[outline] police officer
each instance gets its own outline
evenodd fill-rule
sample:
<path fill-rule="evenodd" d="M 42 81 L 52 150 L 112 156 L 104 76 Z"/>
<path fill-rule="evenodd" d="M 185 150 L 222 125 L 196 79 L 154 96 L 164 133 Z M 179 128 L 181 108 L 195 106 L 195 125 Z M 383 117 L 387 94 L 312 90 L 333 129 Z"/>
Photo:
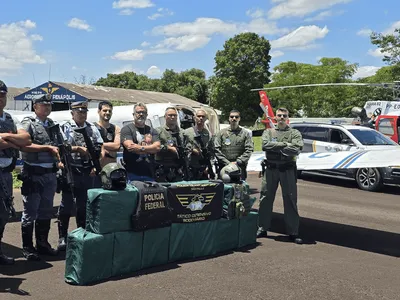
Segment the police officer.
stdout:
<path fill-rule="evenodd" d="M 266 184 L 265 195 L 260 199 L 259 214 L 259 227 L 257 233 L 257 237 L 261 237 L 266 236 L 271 222 L 273 206 L 279 182 L 281 185 L 284 207 L 284 218 L 286 226 L 286 230 L 289 236 L 290 240 L 298 244 L 302 244 L 302 239 L 298 236 L 299 222 L 299 216 L 297 206 L 297 179 L 296 158 L 303 146 L 303 140 L 301 134 L 298 130 L 291 128 L 287 125 L 288 115 L 289 111 L 285 108 L 279 108 L 276 112 L 276 118 L 278 122 L 277 129 L 273 128 L 266 129 L 262 136 L 262 150 L 266 152 L 266 157 L 265 164 L 266 166 L 263 183 Z"/>
<path fill-rule="evenodd" d="M 99 131 L 94 124 L 87 122 L 87 114 L 88 110 L 86 101 L 72 103 L 71 108 L 72 120 L 67 122 L 62 125 L 62 129 L 66 139 L 71 145 L 71 167 L 73 175 L 73 179 L 74 185 L 71 191 L 71 187 L 63 186 L 61 204 L 58 213 L 58 223 L 59 237 L 58 250 L 63 252 L 66 248 L 66 239 L 68 231 L 69 222 L 73 207 L 74 199 L 76 202 L 76 219 L 77 227 L 85 228 L 86 218 L 87 190 L 94 187 L 93 177 L 102 170 L 94 170 L 93 163 L 97 156 L 101 158 L 100 153 L 102 149 L 103 140 Z M 84 130 L 92 142 L 96 153 L 89 153 L 83 134 L 76 132 L 78 128 Z"/>
<path fill-rule="evenodd" d="M 22 182 L 21 193 L 23 197 L 23 210 L 21 227 L 22 231 L 23 255 L 27 260 L 40 260 L 39 254 L 49 255 L 53 256 L 57 255 L 57 250 L 53 249 L 48 242 L 48 237 L 50 229 L 50 224 L 53 213 L 53 201 L 56 190 L 57 178 L 56 180 L 57 164 L 60 159 L 58 149 L 54 144 L 56 144 L 50 129 L 56 124 L 48 117 L 51 112 L 52 97 L 49 93 L 32 100 L 35 113 L 33 116 L 24 118 L 21 123 L 23 127 L 29 134 L 33 143 L 28 146 L 22 147 L 21 152 L 24 163 L 21 175 Z M 36 249 L 33 247 L 32 236 L 35 227 Z"/>
<path fill-rule="evenodd" d="M 189 159 L 190 173 L 191 173 L 190 180 L 207 180 L 210 173 L 213 173 L 213 170 L 207 170 L 208 165 L 212 166 L 212 164 L 203 156 L 202 151 L 202 146 L 205 148 L 209 155 L 209 159 L 213 160 L 214 154 L 213 140 L 211 134 L 207 128 L 205 127 L 205 123 L 207 119 L 207 113 L 202 109 L 198 109 L 195 114 L 195 126 L 187 128 L 185 131 L 188 141 L 186 144 L 186 150 L 188 154 Z"/>
<path fill-rule="evenodd" d="M 240 117 L 240 112 L 236 110 L 232 110 L 229 115 L 229 119 L 230 127 L 223 129 L 217 133 L 214 143 L 215 143 L 215 152 L 218 162 L 219 171 L 231 162 L 236 163 L 240 168 L 242 172 L 242 178 L 244 181 L 247 177 L 246 167 L 254 148 L 253 142 L 250 133 L 240 126 L 239 127 Z"/>
<path fill-rule="evenodd" d="M 0 265 L 9 265 L 14 264 L 14 259 L 3 254 L 1 248 L 1 241 L 7 221 L 12 210 L 12 205 L 13 181 L 11 173 L 15 166 L 19 153 L 18 151 L 21 147 L 31 145 L 31 140 L 29 134 L 22 128 L 21 124 L 4 111 L 4 109 L 7 103 L 7 97 L 8 89 L 4 82 L 0 80 Z"/>
<path fill-rule="evenodd" d="M 123 162 L 127 171 L 128 181 L 155 181 L 154 168 L 154 154 L 160 151 L 160 144 L 158 132 L 153 128 L 145 124 L 148 113 L 146 105 L 142 103 L 138 103 L 134 105 L 133 114 L 134 121 L 124 126 L 121 130 L 121 140 L 124 148 L 123 153 Z"/>
<path fill-rule="evenodd" d="M 160 182 L 175 182 L 189 179 L 188 178 L 188 174 L 187 153 L 184 146 L 187 141 L 187 138 L 183 130 L 181 130 L 178 124 L 178 113 L 176 107 L 168 107 L 165 112 L 165 120 L 166 124 L 162 127 L 158 128 L 160 142 L 161 142 L 160 151 L 155 155 L 156 163 L 160 166 L 156 172 L 156 180 Z"/>

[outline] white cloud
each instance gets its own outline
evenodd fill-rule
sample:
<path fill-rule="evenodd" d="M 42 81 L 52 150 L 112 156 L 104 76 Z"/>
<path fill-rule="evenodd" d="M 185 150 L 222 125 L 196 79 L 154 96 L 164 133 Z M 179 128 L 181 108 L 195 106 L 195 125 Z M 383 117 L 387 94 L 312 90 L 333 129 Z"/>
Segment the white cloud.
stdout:
<path fill-rule="evenodd" d="M 356 33 L 358 34 L 356 35 L 363 36 L 369 37 L 371 35 L 372 31 L 371 29 L 365 28 L 360 30 Z"/>
<path fill-rule="evenodd" d="M 73 65 L 71 69 L 73 70 L 77 70 L 79 68 L 75 66 L 74 67 Z"/>
<path fill-rule="evenodd" d="M 5 24 L 0 25 L 0 74 L 5 75 L 12 75 L 22 68 L 24 64 L 28 63 L 35 64 L 41 64 L 46 63 L 45 59 L 37 54 L 34 48 L 33 42 L 38 40 L 39 35 L 29 35 L 29 31 L 36 28 L 36 24 L 30 20 Z"/>
<path fill-rule="evenodd" d="M 77 18 L 73 18 L 68 22 L 67 26 L 73 28 L 81 30 L 90 31 L 92 31 L 92 29 L 90 25 L 84 20 L 82 20 Z"/>
<path fill-rule="evenodd" d="M 131 15 L 135 12 L 133 10 L 129 9 L 123 9 L 118 13 L 121 15 Z"/>
<path fill-rule="evenodd" d="M 113 8 L 116 9 L 136 8 L 146 8 L 154 6 L 154 4 L 150 1 L 152 0 L 120 0 L 118 1 L 114 1 L 113 4 Z"/>
<path fill-rule="evenodd" d="M 155 46 L 154 49 L 173 50 L 187 51 L 191 51 L 195 49 L 204 47 L 207 43 L 208 44 L 211 39 L 211 38 L 205 35 L 183 35 L 185 36 L 176 37 L 172 37 L 164 39 L 163 41 Z"/>
<path fill-rule="evenodd" d="M 141 43 L 141 46 L 143 47 L 147 47 L 151 44 L 149 42 L 145 41 Z"/>
<path fill-rule="evenodd" d="M 395 21 L 397 22 L 392 23 L 390 27 L 384 30 L 383 33 L 385 35 L 389 34 L 393 34 L 395 29 L 396 29 L 400 28 L 400 21 Z"/>
<path fill-rule="evenodd" d="M 372 50 L 373 49 L 369 49 L 367 53 L 372 56 L 377 57 L 382 57 L 382 58 L 386 55 L 390 56 L 389 55 L 389 53 L 381 52 L 382 49 L 380 48 L 379 48 Z"/>
<path fill-rule="evenodd" d="M 131 50 L 124 51 L 120 52 L 116 52 L 111 58 L 113 59 L 120 60 L 142 60 L 146 54 L 144 50 L 137 49 L 133 49 Z"/>
<path fill-rule="evenodd" d="M 314 41 L 318 39 L 322 39 L 327 35 L 329 31 L 327 27 L 321 28 L 315 25 L 309 26 L 302 26 L 291 32 L 290 33 L 275 40 L 271 41 L 271 46 L 274 48 L 290 48 L 305 49 L 315 47 Z"/>
<path fill-rule="evenodd" d="M 41 35 L 37 34 L 32 34 L 31 37 L 32 40 L 35 41 L 43 41 L 43 37 Z"/>
<path fill-rule="evenodd" d="M 376 72 L 382 67 L 372 66 L 361 66 L 363 67 L 359 67 L 356 72 L 353 76 L 353 79 L 362 78 L 372 76 L 376 74 Z"/>
<path fill-rule="evenodd" d="M 345 12 L 344 10 L 336 11 L 331 10 L 327 10 L 319 13 L 315 16 L 313 17 L 307 18 L 303 21 L 308 22 L 321 21 L 333 16 L 335 16 L 343 14 Z"/>
<path fill-rule="evenodd" d="M 152 66 L 147 70 L 146 74 L 150 76 L 156 76 L 161 74 L 161 70 L 156 66 Z"/>
<path fill-rule="evenodd" d="M 264 16 L 265 16 L 266 13 L 261 9 L 249 9 L 251 10 L 246 11 L 246 15 L 252 18 L 260 18 Z"/>
<path fill-rule="evenodd" d="M 167 16 L 171 16 L 175 13 L 166 8 L 158 8 L 157 13 L 155 13 L 152 15 L 148 16 L 148 19 L 152 20 L 156 20 L 158 18 Z"/>
<path fill-rule="evenodd" d="M 268 17 L 271 19 L 277 19 L 285 17 L 303 17 L 314 12 L 321 10 L 326 9 L 338 4 L 343 4 L 353 1 L 351 0 L 284 0 L 282 1 L 272 1 L 275 2 L 279 2 L 279 4 L 275 6 L 268 11 Z"/>
<path fill-rule="evenodd" d="M 279 50 L 275 50 L 277 51 L 273 51 L 269 53 L 272 58 L 276 58 L 284 55 L 284 52 L 283 52 Z"/>

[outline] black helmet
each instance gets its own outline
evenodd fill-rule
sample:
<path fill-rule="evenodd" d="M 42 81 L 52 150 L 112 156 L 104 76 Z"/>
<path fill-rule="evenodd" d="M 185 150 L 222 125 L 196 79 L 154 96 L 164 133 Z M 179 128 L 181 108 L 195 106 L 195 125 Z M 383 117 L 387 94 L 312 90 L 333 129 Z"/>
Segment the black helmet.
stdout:
<path fill-rule="evenodd" d="M 7 93 L 8 91 L 8 89 L 6 85 L 3 81 L 0 80 L 0 93 Z"/>
<path fill-rule="evenodd" d="M 103 189 L 112 190 L 122 190 L 126 188 L 127 180 L 127 173 L 125 169 L 121 164 L 117 163 L 109 163 L 103 167 L 100 173 L 101 180 Z"/>
<path fill-rule="evenodd" d="M 241 170 L 237 164 L 229 163 L 231 164 L 229 164 L 221 169 L 220 174 L 222 180 L 226 183 L 239 183 L 241 180 Z"/>

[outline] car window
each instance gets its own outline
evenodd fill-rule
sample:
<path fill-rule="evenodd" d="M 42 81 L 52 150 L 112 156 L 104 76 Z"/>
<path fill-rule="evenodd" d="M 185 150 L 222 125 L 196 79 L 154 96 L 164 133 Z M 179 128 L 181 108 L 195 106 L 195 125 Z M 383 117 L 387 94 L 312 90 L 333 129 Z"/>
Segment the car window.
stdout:
<path fill-rule="evenodd" d="M 329 129 L 328 128 L 318 127 L 307 127 L 302 134 L 303 135 L 303 139 L 307 139 L 320 141 L 327 142 L 328 140 L 328 133 Z"/>
<path fill-rule="evenodd" d="M 380 132 L 386 135 L 388 135 L 392 136 L 394 133 L 394 129 L 392 125 L 392 123 L 390 119 L 380 119 L 378 127 Z"/>
<path fill-rule="evenodd" d="M 347 140 L 347 141 L 351 141 L 351 140 L 342 130 L 336 129 L 332 129 L 330 135 L 330 137 L 329 142 L 338 144 L 342 144 L 343 143 Z"/>
<path fill-rule="evenodd" d="M 292 125 L 291 127 L 300 131 L 300 133 L 303 133 L 305 131 L 306 127 L 307 126 L 299 126 L 293 125 L 295 126 Z"/>
<path fill-rule="evenodd" d="M 349 129 L 349 131 L 361 144 L 366 145 L 397 145 L 395 142 L 381 133 L 377 131 L 373 130 L 350 129 Z"/>

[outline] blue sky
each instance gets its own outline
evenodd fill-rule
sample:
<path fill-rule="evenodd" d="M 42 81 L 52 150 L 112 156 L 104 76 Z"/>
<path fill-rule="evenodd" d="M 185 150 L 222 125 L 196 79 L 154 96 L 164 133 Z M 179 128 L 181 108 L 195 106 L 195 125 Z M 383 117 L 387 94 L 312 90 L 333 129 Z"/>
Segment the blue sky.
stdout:
<path fill-rule="evenodd" d="M 245 1 L 219 0 L 178 0 L 89 0 L 49 1 L 3 0 L 2 5 L 2 16 L 0 20 L 0 78 L 10 86 L 19 87 L 31 87 L 46 82 L 49 78 L 54 81 L 74 82 L 82 75 L 95 80 L 109 73 L 119 73 L 127 70 L 145 74 L 153 78 L 160 77 L 165 68 L 181 71 L 191 68 L 203 69 L 209 77 L 213 73 L 215 52 L 222 48 L 225 41 L 236 34 L 245 31 L 255 32 L 269 39 L 272 45 L 271 68 L 287 60 L 316 64 L 320 57 L 339 57 L 360 65 L 357 77 L 371 75 L 383 65 L 381 53 L 371 44 L 368 36 L 371 31 L 390 32 L 400 25 L 400 2 L 392 0 L 249 0 Z"/>

